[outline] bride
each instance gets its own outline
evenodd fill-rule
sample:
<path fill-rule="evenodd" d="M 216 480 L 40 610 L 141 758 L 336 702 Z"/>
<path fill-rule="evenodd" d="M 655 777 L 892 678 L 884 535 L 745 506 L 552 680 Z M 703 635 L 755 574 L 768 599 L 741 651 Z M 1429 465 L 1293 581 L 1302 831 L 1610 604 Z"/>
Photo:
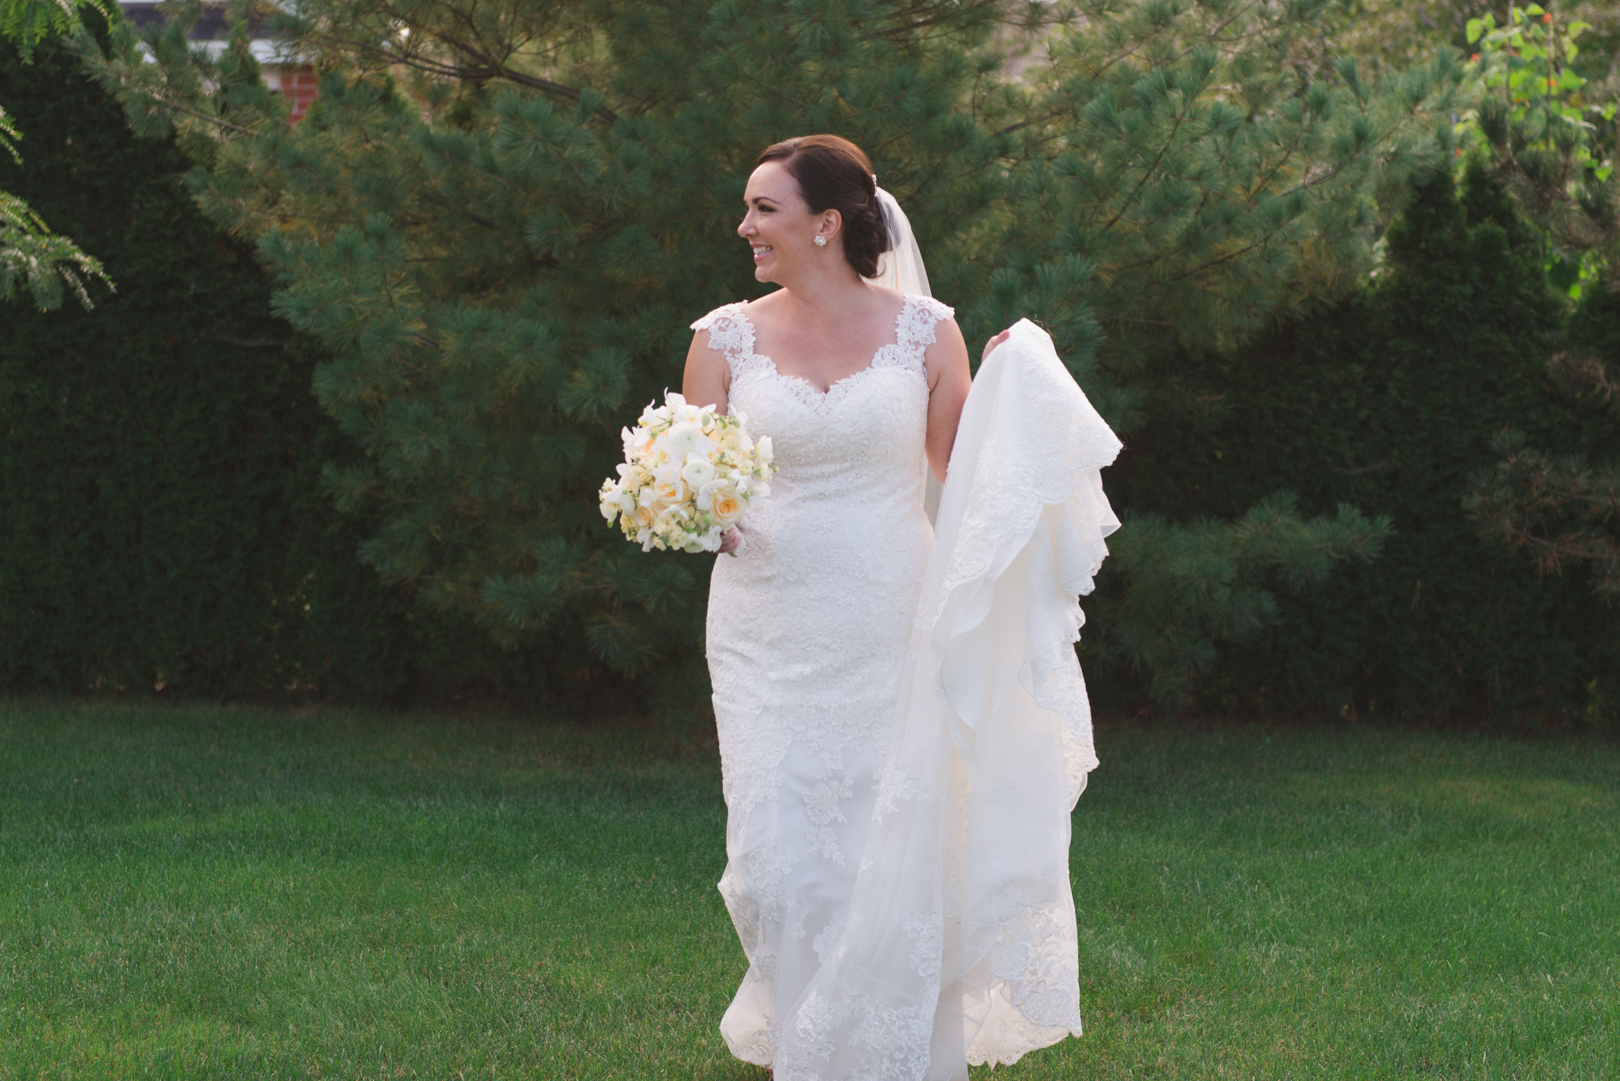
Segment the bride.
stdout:
<path fill-rule="evenodd" d="M 977 383 L 951 309 L 932 298 L 905 218 L 854 143 L 817 134 L 768 147 L 748 180 L 740 236 L 752 246 L 756 279 L 781 287 L 756 301 L 726 305 L 697 320 L 684 378 L 684 397 L 744 416 L 754 437 L 771 436 L 780 470 L 771 491 L 725 539 L 712 578 L 706 636 L 728 811 L 726 868 L 719 885 L 750 966 L 720 1028 L 735 1057 L 772 1069 L 778 1081 L 855 1081 L 868 1078 L 967 1079 L 967 1063 L 1006 1062 L 1079 1031 L 1076 933 L 1067 862 L 1069 813 L 1092 765 L 1090 720 L 1072 646 L 1081 622 L 1075 596 L 1088 591 L 1113 521 L 1096 476 L 1119 446 L 1058 362 L 1045 335 L 1026 321 L 990 340 Z M 928 473 L 945 485 L 936 531 L 928 510 Z"/>

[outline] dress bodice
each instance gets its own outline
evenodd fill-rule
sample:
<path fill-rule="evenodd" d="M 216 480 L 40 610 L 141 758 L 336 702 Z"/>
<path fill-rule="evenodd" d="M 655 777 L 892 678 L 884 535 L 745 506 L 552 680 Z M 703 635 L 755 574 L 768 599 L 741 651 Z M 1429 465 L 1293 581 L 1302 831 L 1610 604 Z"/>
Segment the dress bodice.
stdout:
<path fill-rule="evenodd" d="M 922 499 L 928 392 L 924 351 L 935 341 L 935 326 L 953 313 L 951 308 L 927 297 L 908 295 L 895 323 L 895 341 L 880 347 L 867 367 L 839 380 L 822 393 L 804 379 L 780 374 L 773 359 L 755 351 L 755 329 L 742 302 L 720 307 L 693 324 L 693 329 L 710 331 L 710 347 L 725 353 L 730 371 L 729 411 L 743 417 L 752 437 L 770 436 L 780 470 L 767 505 L 827 513 L 846 520 L 858 506 L 901 511 Z M 763 516 L 749 510 L 756 526 Z"/>

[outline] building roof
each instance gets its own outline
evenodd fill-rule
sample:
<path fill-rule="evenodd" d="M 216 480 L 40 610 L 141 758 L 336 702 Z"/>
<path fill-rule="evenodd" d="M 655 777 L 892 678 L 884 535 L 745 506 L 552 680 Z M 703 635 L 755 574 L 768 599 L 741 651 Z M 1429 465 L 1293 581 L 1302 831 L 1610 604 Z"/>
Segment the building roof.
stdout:
<path fill-rule="evenodd" d="M 224 4 L 203 4 L 196 23 L 186 36 L 192 41 L 211 44 L 222 50 L 230 34 Z M 299 62 L 294 56 L 287 52 L 266 20 L 251 27 L 252 53 L 261 64 L 286 64 Z M 121 0 L 120 7 L 132 24 L 138 28 L 166 22 L 169 17 L 155 0 Z"/>
<path fill-rule="evenodd" d="M 196 24 L 187 36 L 192 40 L 201 41 L 225 40 L 228 35 L 225 6 L 207 3 L 202 8 Z M 127 18 L 138 28 L 154 23 L 164 23 L 168 17 L 153 0 L 139 0 L 139 2 L 121 2 L 120 7 Z M 267 39 L 275 35 L 266 24 L 252 28 L 252 37 L 256 39 Z"/>

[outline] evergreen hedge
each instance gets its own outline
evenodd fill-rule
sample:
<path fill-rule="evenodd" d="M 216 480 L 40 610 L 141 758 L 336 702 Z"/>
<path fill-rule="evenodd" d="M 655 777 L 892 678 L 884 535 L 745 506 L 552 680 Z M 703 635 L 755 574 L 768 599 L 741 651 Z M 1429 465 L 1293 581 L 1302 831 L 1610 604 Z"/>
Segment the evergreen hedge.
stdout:
<path fill-rule="evenodd" d="M 298 369 L 279 346 L 285 335 L 268 315 L 268 290 L 245 252 L 226 241 L 192 209 L 180 180 L 186 164 L 170 147 L 136 144 L 116 107 L 90 88 L 65 50 L 48 42 L 28 66 L 12 55 L 0 56 L 0 96 L 27 134 L 21 168 L 0 162 L 0 178 L 34 204 L 48 222 L 100 256 L 120 290 L 113 296 L 97 290 L 95 311 L 30 312 L 23 303 L 0 308 L 0 407 L 5 441 L 0 460 L 0 676 L 8 686 L 73 689 L 101 685 L 187 685 L 209 694 L 235 694 L 262 686 L 287 652 L 296 618 L 266 619 L 266 611 L 286 606 L 297 592 L 278 556 L 291 526 L 289 471 L 313 432 Z"/>
<path fill-rule="evenodd" d="M 315 351 L 270 312 L 270 288 L 249 247 L 224 234 L 200 213 L 183 181 L 191 163 L 169 142 L 135 138 L 120 107 L 87 77 L 66 49 L 48 40 L 26 65 L 13 53 L 0 51 L 0 99 L 25 133 L 21 166 L 0 157 L 0 185 L 27 198 L 49 223 L 102 259 L 118 291 L 98 290 L 94 310 L 31 311 L 24 302 L 0 306 L 0 686 L 12 691 L 151 690 L 224 699 L 312 690 L 345 701 L 391 702 L 483 695 L 525 704 L 546 695 L 546 657 L 494 647 L 483 631 L 446 618 L 420 619 L 409 589 L 385 588 L 355 554 L 376 523 L 337 515 L 320 481 L 323 464 L 354 458 L 353 444 L 319 408 L 310 390 Z"/>
<path fill-rule="evenodd" d="M 1481 535 L 1461 505 L 1471 474 L 1494 463 L 1493 437 L 1510 424 L 1547 449 L 1613 456 L 1616 425 L 1598 402 L 1575 400 L 1548 380 L 1547 361 L 1566 336 L 1564 311 L 1544 281 L 1540 240 L 1485 171 L 1470 167 L 1458 192 L 1449 174 L 1438 175 L 1416 191 L 1388 233 L 1385 266 L 1373 283 L 1351 300 L 1284 327 L 1235 355 L 1184 355 L 1158 386 L 1154 425 L 1139 436 L 1110 479 L 1123 507 L 1181 518 L 1234 515 L 1274 490 L 1297 492 L 1304 512 L 1328 511 L 1342 502 L 1393 520 L 1395 533 L 1372 564 L 1346 567 L 1313 592 L 1278 598 L 1280 621 L 1220 655 L 1199 686 L 1203 709 L 1389 715 L 1413 719 L 1595 719 L 1620 688 L 1620 613 L 1592 594 L 1585 567 L 1539 578 L 1530 560 Z M 1574 331 L 1592 344 L 1620 340 L 1620 315 L 1612 298 L 1600 293 L 1583 305 Z"/>

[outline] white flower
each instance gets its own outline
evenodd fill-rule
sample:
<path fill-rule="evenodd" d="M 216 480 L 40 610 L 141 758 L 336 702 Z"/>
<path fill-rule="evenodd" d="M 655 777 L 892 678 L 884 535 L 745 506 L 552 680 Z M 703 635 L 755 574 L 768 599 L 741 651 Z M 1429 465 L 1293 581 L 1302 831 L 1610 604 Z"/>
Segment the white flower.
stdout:
<path fill-rule="evenodd" d="M 646 467 L 652 469 L 680 460 L 679 456 L 670 449 L 666 435 L 655 439 L 650 443 L 640 457 L 639 462 Z"/>
<path fill-rule="evenodd" d="M 623 442 L 625 458 L 630 461 L 645 454 L 652 444 L 653 435 L 647 428 L 639 426 L 635 428 L 625 427 L 621 432 L 621 438 Z"/>
<path fill-rule="evenodd" d="M 716 471 L 712 463 L 703 455 L 693 452 L 688 455 L 685 464 L 682 469 L 682 475 L 686 482 L 694 489 L 699 489 L 713 481 L 716 475 Z"/>
<path fill-rule="evenodd" d="M 722 478 L 710 482 L 697 491 L 694 502 L 699 511 L 711 511 L 714 494 L 726 487 L 727 481 Z"/>
<path fill-rule="evenodd" d="M 714 443 L 704 435 L 702 430 L 697 424 L 690 421 L 681 421 L 672 425 L 668 432 L 659 439 L 658 444 L 669 453 L 672 460 L 684 462 L 694 451 L 705 456 L 714 449 Z"/>
<path fill-rule="evenodd" d="M 770 436 L 762 436 L 755 445 L 756 456 L 760 465 L 767 466 L 773 462 L 773 445 Z"/>
<path fill-rule="evenodd" d="M 687 488 L 679 472 L 672 466 L 662 466 L 654 471 L 651 489 L 659 501 L 669 504 L 677 504 L 687 497 Z"/>

